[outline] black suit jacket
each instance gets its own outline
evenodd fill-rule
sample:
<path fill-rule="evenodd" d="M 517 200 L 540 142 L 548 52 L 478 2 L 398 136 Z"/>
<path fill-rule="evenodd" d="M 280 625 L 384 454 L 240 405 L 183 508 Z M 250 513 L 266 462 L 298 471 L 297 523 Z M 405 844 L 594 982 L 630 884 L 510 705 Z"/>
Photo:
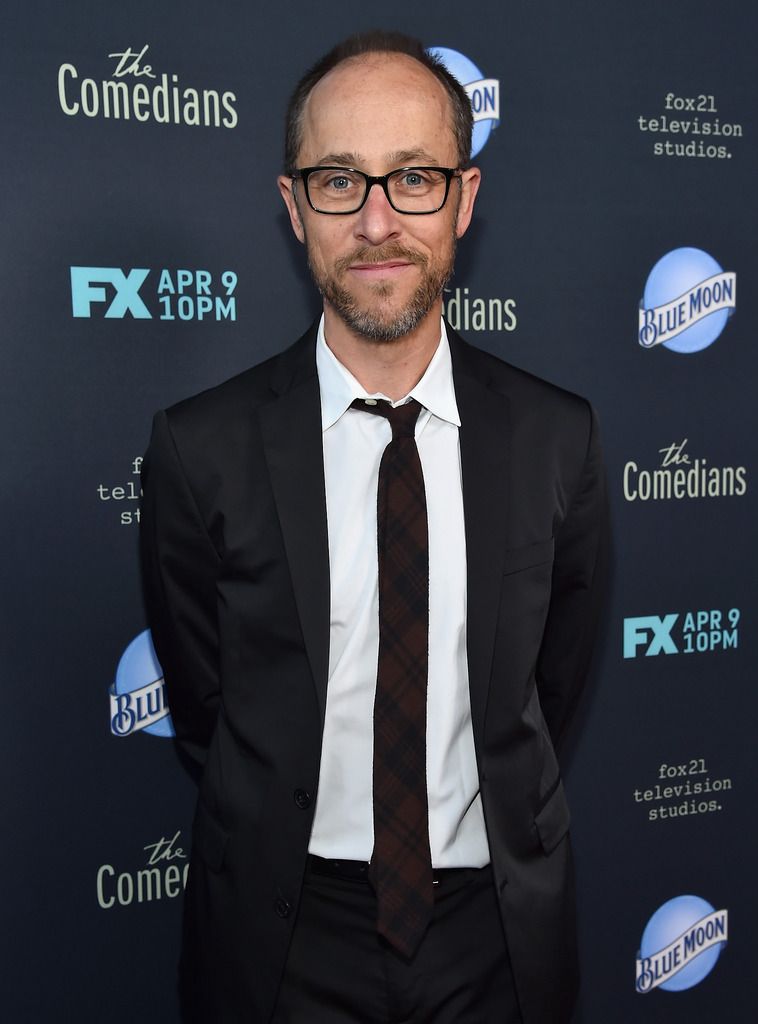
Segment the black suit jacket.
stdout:
<path fill-rule="evenodd" d="M 272 1013 L 298 904 L 318 784 L 329 650 L 329 571 L 319 392 L 313 327 L 290 350 L 157 416 L 143 472 L 142 548 L 148 618 L 165 678 L 178 743 L 202 769 L 187 893 L 180 983 L 187 1018 L 210 1024 L 265 1024 Z M 588 403 L 467 345 L 448 328 L 459 413 L 468 585 L 467 641 L 473 730 L 491 858 L 524 1024 L 559 1024 L 569 1018 L 578 982 L 568 812 L 555 753 L 584 681 L 598 609 L 605 542 L 605 501 L 596 425 Z"/>

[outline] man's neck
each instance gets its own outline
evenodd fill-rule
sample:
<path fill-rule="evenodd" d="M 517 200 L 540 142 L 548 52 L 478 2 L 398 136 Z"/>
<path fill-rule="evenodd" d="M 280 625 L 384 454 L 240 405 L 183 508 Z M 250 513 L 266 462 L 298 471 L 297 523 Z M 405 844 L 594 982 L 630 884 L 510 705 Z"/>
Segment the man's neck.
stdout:
<path fill-rule="evenodd" d="M 332 352 L 370 394 L 381 393 L 394 401 L 407 395 L 423 376 L 439 344 L 441 307 L 441 301 L 429 313 L 413 332 L 393 341 L 384 342 L 367 339 L 351 331 L 327 304 L 324 310 L 324 333 L 327 344 Z"/>

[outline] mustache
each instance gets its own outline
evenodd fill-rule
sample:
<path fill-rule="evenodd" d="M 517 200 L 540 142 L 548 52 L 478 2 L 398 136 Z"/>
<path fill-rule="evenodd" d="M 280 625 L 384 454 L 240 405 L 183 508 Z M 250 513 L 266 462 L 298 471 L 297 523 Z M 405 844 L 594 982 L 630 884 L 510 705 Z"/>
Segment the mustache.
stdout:
<path fill-rule="evenodd" d="M 362 247 L 355 250 L 349 255 L 338 258 L 335 262 L 335 270 L 339 273 L 346 272 L 353 264 L 378 264 L 394 260 L 400 260 L 420 266 L 425 266 L 428 262 L 426 257 L 422 254 L 396 243 L 376 247 Z"/>

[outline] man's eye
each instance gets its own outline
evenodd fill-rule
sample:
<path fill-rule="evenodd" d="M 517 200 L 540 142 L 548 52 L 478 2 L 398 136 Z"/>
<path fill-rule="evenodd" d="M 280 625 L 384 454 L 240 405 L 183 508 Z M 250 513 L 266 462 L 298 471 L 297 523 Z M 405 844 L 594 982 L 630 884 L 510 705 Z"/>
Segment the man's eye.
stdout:
<path fill-rule="evenodd" d="M 407 172 L 402 179 L 402 183 L 404 186 L 411 187 L 419 186 L 425 182 L 424 176 L 420 172 L 415 171 L 411 172 Z"/>
<path fill-rule="evenodd" d="M 343 191 L 349 189 L 353 184 L 352 179 L 343 175 L 330 178 L 326 183 L 328 188 L 337 191 Z"/>

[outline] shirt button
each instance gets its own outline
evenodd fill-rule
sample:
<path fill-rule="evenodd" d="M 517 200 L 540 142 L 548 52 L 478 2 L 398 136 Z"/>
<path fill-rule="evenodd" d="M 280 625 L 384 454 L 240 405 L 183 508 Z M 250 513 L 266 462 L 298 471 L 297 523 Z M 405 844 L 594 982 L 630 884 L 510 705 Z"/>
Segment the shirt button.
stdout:
<path fill-rule="evenodd" d="M 275 902 L 275 910 L 278 916 L 282 918 L 286 918 L 290 915 L 291 909 L 290 903 L 286 899 L 279 897 Z"/>
<path fill-rule="evenodd" d="M 311 796 L 306 790 L 298 788 L 294 792 L 294 800 L 297 807 L 302 810 L 309 808 L 311 801 Z"/>

